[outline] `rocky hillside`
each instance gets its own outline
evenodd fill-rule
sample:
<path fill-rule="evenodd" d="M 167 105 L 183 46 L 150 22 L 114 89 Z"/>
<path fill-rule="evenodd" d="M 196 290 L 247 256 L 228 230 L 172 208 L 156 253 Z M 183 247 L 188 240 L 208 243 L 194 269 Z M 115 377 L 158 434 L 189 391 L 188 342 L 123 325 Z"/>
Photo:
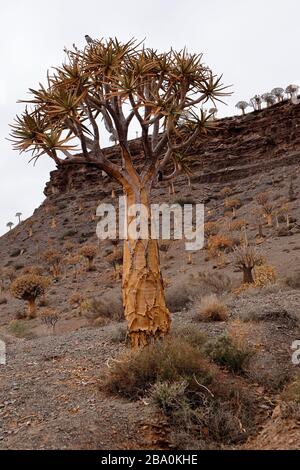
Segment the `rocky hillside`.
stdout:
<path fill-rule="evenodd" d="M 142 401 L 138 402 L 139 414 L 137 418 L 135 404 L 118 397 L 111 398 L 98 385 L 111 360 L 126 351 L 121 296 L 122 247 L 109 241 L 99 242 L 96 236 L 96 208 L 100 202 L 115 202 L 121 190 L 92 168 L 66 167 L 63 172 L 53 171 L 45 190 L 45 200 L 32 216 L 0 239 L 1 294 L 0 299 L 0 335 L 7 343 L 8 365 L 0 369 L 0 448 L 111 448 L 149 447 L 162 448 L 180 445 L 170 422 L 160 428 L 157 423 L 157 412 Z M 242 387 L 251 389 L 256 398 L 251 425 L 234 440 L 218 438 L 186 443 L 186 447 L 273 448 L 299 448 L 298 412 L 290 413 L 283 396 L 299 371 L 291 360 L 291 343 L 300 338 L 300 280 L 297 276 L 300 256 L 300 174 L 298 161 L 300 157 L 300 107 L 286 102 L 251 114 L 219 120 L 214 135 L 188 149 L 194 161 L 190 187 L 184 174 L 174 182 L 174 195 L 166 183 L 153 190 L 153 202 L 204 202 L 206 210 L 206 249 L 188 256 L 181 241 L 161 242 L 161 261 L 174 328 L 199 327 L 211 340 L 238 330 L 255 352 L 245 372 L 236 379 Z M 39 299 L 38 312 L 50 307 L 58 312 L 59 320 L 53 332 L 39 318 L 24 320 L 24 303 L 10 295 L 9 286 L 13 279 L 33 266 L 52 280 L 45 296 Z M 248 290 L 241 289 L 242 275 L 233 262 L 232 246 L 246 237 L 265 258 L 264 264 L 268 269 L 261 272 L 269 282 L 263 282 Z M 206 294 L 215 294 L 226 305 L 227 315 L 220 323 L 205 322 L 200 318 L 201 300 Z M 96 246 L 97 254 L 93 268 L 89 270 L 79 251 L 87 244 Z M 138 163 L 142 159 L 139 139 L 130 143 Z M 271 216 L 270 222 L 262 206 L 261 194 L 267 195 Z M 292 435 L 287 437 L 283 431 L 285 421 Z M 106 150 L 113 160 L 114 147 Z M 293 407 L 298 398 L 293 397 Z"/>

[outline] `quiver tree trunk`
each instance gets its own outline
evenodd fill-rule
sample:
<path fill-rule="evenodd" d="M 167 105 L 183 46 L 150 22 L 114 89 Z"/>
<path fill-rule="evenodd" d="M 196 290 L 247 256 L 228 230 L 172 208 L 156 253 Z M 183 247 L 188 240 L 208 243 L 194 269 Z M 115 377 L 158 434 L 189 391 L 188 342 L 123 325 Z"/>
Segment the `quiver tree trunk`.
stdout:
<path fill-rule="evenodd" d="M 243 266 L 243 280 L 244 284 L 250 284 L 254 283 L 253 272 L 252 273 L 253 269 L 254 268 L 250 267 Z"/>
<path fill-rule="evenodd" d="M 271 226 L 273 225 L 273 219 L 272 214 L 267 214 L 267 222 L 268 226 L 272 227 Z"/>
<path fill-rule="evenodd" d="M 31 319 L 36 317 L 36 305 L 35 298 L 31 298 L 29 299 L 28 300 L 28 317 Z"/>
<path fill-rule="evenodd" d="M 137 349 L 145 346 L 155 340 L 164 336 L 169 332 L 170 324 L 170 314 L 165 302 L 164 287 L 160 267 L 158 241 L 155 239 L 133 239 L 128 232 L 128 239 L 124 241 L 123 268 L 123 300 L 125 312 L 125 316 L 128 323 L 128 332 L 130 339 L 132 349 Z M 149 199 L 145 190 L 138 189 L 134 192 L 125 190 L 127 198 L 127 208 L 135 204 L 143 204 L 148 212 L 148 228 L 150 225 L 150 212 Z M 127 223 L 129 227 L 133 217 L 128 216 Z"/>

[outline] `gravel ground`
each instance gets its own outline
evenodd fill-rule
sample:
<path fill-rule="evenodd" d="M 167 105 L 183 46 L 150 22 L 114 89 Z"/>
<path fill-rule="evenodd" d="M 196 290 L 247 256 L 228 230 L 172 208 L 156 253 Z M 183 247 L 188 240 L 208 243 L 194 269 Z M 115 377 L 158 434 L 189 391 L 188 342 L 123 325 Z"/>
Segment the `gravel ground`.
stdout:
<path fill-rule="evenodd" d="M 7 365 L 0 368 L 0 449 L 112 449 L 141 448 L 142 444 L 139 428 L 148 417 L 144 403 L 129 403 L 113 397 L 108 397 L 100 390 L 99 383 L 108 359 L 120 353 L 122 348 L 107 341 L 107 330 L 84 328 L 64 336 L 50 336 L 32 340 L 18 340 L 6 337 L 7 343 Z"/>

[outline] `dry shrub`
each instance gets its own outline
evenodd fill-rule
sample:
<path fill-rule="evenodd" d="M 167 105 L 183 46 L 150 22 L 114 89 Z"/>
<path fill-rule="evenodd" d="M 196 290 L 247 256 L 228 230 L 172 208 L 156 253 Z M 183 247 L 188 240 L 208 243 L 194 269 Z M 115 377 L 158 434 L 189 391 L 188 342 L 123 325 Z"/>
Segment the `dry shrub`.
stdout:
<path fill-rule="evenodd" d="M 16 278 L 17 274 L 15 268 L 11 266 L 8 266 L 0 269 L 1 287 L 5 289 L 7 281 L 10 283 L 11 282 Z"/>
<path fill-rule="evenodd" d="M 284 390 L 282 394 L 282 399 L 287 402 L 294 402 L 300 404 L 300 377 L 296 377 L 293 382 L 287 385 Z"/>
<path fill-rule="evenodd" d="M 270 265 L 265 264 L 261 264 L 263 265 L 256 266 L 254 272 L 254 283 L 255 287 L 264 287 L 270 284 L 274 284 L 277 280 L 277 272 L 275 267 Z"/>
<path fill-rule="evenodd" d="M 227 334 L 238 348 L 242 349 L 249 346 L 252 349 L 257 346 L 257 341 L 260 336 L 261 328 L 254 322 L 248 321 L 250 322 L 244 322 L 239 318 L 230 322 L 227 330 Z"/>
<path fill-rule="evenodd" d="M 69 298 L 69 304 L 72 306 L 79 306 L 83 299 L 84 298 L 82 294 L 78 292 L 74 292 Z"/>
<path fill-rule="evenodd" d="M 231 291 L 232 287 L 232 282 L 229 276 L 222 273 L 210 272 L 202 273 L 204 272 L 199 272 L 198 275 L 199 281 L 202 283 L 213 292 L 217 294 L 221 294 L 222 293 Z"/>
<path fill-rule="evenodd" d="M 228 310 L 227 306 L 220 301 L 215 294 L 211 295 L 208 295 L 202 298 L 200 305 L 199 314 L 200 320 L 207 322 L 212 321 L 226 321 L 228 318 Z"/>
<path fill-rule="evenodd" d="M 105 386 L 108 391 L 119 394 L 131 400 L 135 400 L 144 396 L 162 412 L 167 417 L 173 439 L 179 431 L 185 436 L 185 442 L 204 441 L 207 449 L 213 442 L 226 443 L 240 442 L 246 439 L 247 435 L 254 427 L 255 407 L 255 400 L 250 390 L 244 391 L 237 381 L 230 380 L 205 358 L 199 348 L 187 343 L 182 337 L 176 338 L 169 337 L 164 340 L 151 345 L 135 353 L 131 352 L 119 360 L 112 363 L 105 382 Z"/>
<path fill-rule="evenodd" d="M 284 386 L 291 378 L 291 371 L 287 368 L 283 368 L 281 362 L 277 360 L 277 359 L 272 352 L 262 351 L 250 360 L 250 363 L 247 370 L 247 376 L 251 381 L 253 383 L 258 384 L 262 386 L 267 390 L 273 393 L 277 393 L 281 391 Z"/>
<path fill-rule="evenodd" d="M 32 265 L 34 266 L 27 266 L 22 269 L 21 274 L 22 275 L 29 274 L 40 275 L 40 276 L 42 275 L 44 271 L 42 267 L 40 266 Z"/>
<path fill-rule="evenodd" d="M 93 322 L 92 321 L 94 327 L 103 327 L 109 324 L 109 319 L 105 317 L 98 317 L 94 319 Z"/>
<path fill-rule="evenodd" d="M 112 329 L 111 333 L 110 338 L 113 343 L 126 343 L 128 339 L 128 330 L 126 324 L 119 324 L 121 325 L 117 325 Z"/>
<path fill-rule="evenodd" d="M 210 236 L 207 244 L 207 248 L 209 252 L 210 256 L 214 257 L 219 255 L 221 251 L 229 251 L 231 250 L 233 246 L 233 239 L 224 234 L 216 234 L 218 235 Z"/>
<path fill-rule="evenodd" d="M 76 246 L 73 242 L 68 241 L 63 244 L 63 249 L 68 253 L 69 253 L 75 250 Z"/>
<path fill-rule="evenodd" d="M 228 230 L 231 232 L 240 231 L 245 228 L 246 224 L 246 221 L 243 219 L 239 219 L 237 220 L 233 220 L 229 222 L 228 226 Z"/>
<path fill-rule="evenodd" d="M 291 419 L 299 422 L 300 418 L 300 403 L 298 402 L 288 401 L 290 402 L 284 402 L 280 403 L 280 414 L 283 419 Z"/>
<path fill-rule="evenodd" d="M 233 189 L 232 188 L 227 186 L 227 187 L 222 188 L 220 191 L 220 195 L 225 198 L 226 198 L 232 195 L 233 191 Z"/>
<path fill-rule="evenodd" d="M 124 314 L 122 301 L 121 294 L 118 290 L 112 290 L 102 295 L 102 297 L 92 298 L 86 301 L 86 305 L 82 306 L 84 313 L 86 317 L 94 322 L 98 317 L 110 319 L 116 321 L 120 321 L 124 319 Z"/>
<path fill-rule="evenodd" d="M 219 223 L 216 221 L 209 221 L 204 224 L 204 233 L 206 237 L 217 235 L 218 232 L 220 227 L 219 228 Z"/>
<path fill-rule="evenodd" d="M 236 198 L 237 199 L 227 199 L 224 204 L 225 208 L 230 209 L 232 209 L 234 213 L 234 211 L 242 206 L 242 203 L 240 199 Z"/>
<path fill-rule="evenodd" d="M 299 289 L 300 287 L 300 271 L 296 271 L 296 272 L 291 274 L 286 277 L 285 281 L 286 285 L 294 289 Z"/>
<path fill-rule="evenodd" d="M 256 202 L 261 206 L 262 206 L 266 205 L 269 201 L 269 194 L 265 192 L 261 192 L 263 193 L 258 193 L 255 197 Z"/>
<path fill-rule="evenodd" d="M 184 281 L 180 283 L 177 282 L 166 289 L 166 303 L 168 308 L 172 313 L 180 311 L 185 308 L 186 308 L 196 299 L 199 294 L 199 285 L 189 282 Z"/>

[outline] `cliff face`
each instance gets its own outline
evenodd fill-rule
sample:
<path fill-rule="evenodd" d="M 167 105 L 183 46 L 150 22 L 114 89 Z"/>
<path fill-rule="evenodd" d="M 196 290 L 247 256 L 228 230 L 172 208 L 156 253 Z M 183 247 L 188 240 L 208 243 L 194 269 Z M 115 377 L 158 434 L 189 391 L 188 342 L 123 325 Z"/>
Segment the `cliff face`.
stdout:
<path fill-rule="evenodd" d="M 297 162 L 300 155 L 300 106 L 285 102 L 276 105 L 271 108 L 251 113 L 244 116 L 227 118 L 216 121 L 216 130 L 211 136 L 202 141 L 198 141 L 188 150 L 188 154 L 199 157 L 194 167 L 194 174 L 192 181 L 196 183 L 221 183 L 243 178 L 281 166 L 283 167 Z M 81 167 L 67 167 L 62 171 L 53 171 L 49 182 L 46 186 L 44 193 L 50 197 L 55 194 L 65 193 L 73 189 L 77 189 L 97 187 L 97 191 L 101 197 L 100 187 L 102 179 L 97 169 Z M 142 150 L 139 140 L 131 141 L 131 151 L 139 163 L 142 158 Z M 106 154 L 113 159 L 114 155 L 114 147 L 106 149 Z"/>

